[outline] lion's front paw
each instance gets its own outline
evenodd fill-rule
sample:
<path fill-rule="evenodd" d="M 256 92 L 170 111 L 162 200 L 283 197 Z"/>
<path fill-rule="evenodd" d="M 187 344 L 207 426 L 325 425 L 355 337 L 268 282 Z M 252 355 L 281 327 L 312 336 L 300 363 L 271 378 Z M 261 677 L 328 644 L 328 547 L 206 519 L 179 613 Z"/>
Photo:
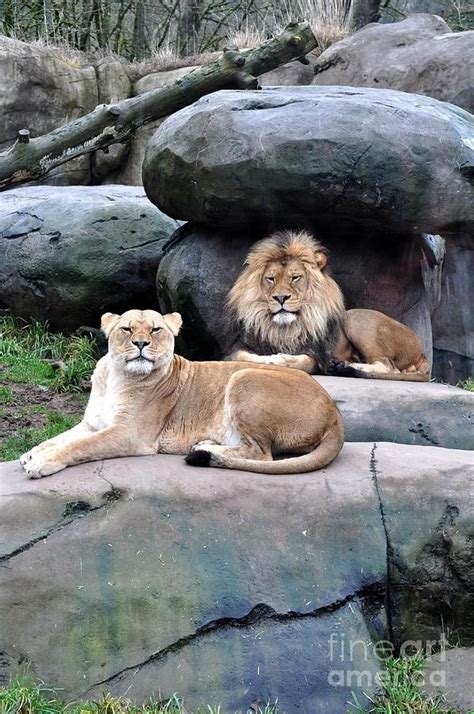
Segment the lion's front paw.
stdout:
<path fill-rule="evenodd" d="M 65 468 L 66 464 L 62 462 L 55 456 L 54 451 L 42 450 L 35 448 L 20 457 L 20 463 L 27 474 L 29 478 L 39 478 L 50 475 Z"/>

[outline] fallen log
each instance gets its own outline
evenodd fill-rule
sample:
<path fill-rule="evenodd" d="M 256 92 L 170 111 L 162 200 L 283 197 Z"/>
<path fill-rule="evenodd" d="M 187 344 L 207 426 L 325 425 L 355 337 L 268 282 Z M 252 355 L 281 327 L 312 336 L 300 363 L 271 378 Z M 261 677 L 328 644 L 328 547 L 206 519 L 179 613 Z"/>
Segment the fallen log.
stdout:
<path fill-rule="evenodd" d="M 219 60 L 191 72 L 171 85 L 120 101 L 112 105 L 100 105 L 92 112 L 47 134 L 32 139 L 27 129 L 19 130 L 16 143 L 0 155 L 0 190 L 41 178 L 54 168 L 81 155 L 101 149 L 105 150 L 112 144 L 129 142 L 137 128 L 175 112 L 203 96 L 221 89 L 245 89 L 258 88 L 257 77 L 292 60 L 298 59 L 304 62 L 304 56 L 318 45 L 308 23 L 290 23 L 279 36 L 268 41 L 258 48 L 241 52 L 234 48 L 226 48 Z"/>

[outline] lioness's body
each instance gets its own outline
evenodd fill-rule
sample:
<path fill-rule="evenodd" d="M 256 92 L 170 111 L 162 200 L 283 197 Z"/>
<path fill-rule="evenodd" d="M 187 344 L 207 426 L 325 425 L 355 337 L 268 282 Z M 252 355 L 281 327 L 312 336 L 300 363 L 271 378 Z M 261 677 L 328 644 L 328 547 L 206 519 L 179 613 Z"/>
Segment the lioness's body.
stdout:
<path fill-rule="evenodd" d="M 326 271 L 327 257 L 325 249 L 306 232 L 281 231 L 255 244 L 247 257 L 244 269 L 228 295 L 229 318 L 234 343 L 229 351 L 231 359 L 296 368 L 312 374 L 336 374 L 413 381 L 428 381 L 430 374 L 430 365 L 423 353 L 420 341 L 414 332 L 406 326 L 375 310 L 358 309 L 346 311 L 341 289 Z"/>
<path fill-rule="evenodd" d="M 163 453 L 188 455 L 188 463 L 219 466 L 266 473 L 297 473 L 321 468 L 331 462 L 342 448 L 344 435 L 341 417 L 334 403 L 326 392 L 306 374 L 280 368 L 234 362 L 192 362 L 173 354 L 174 338 L 180 323 L 176 314 L 164 317 L 152 311 L 130 311 L 121 316 L 104 316 L 107 331 L 110 321 L 115 322 L 108 332 L 110 352 L 98 362 L 92 380 L 91 396 L 82 422 L 71 430 L 40 445 L 22 457 L 21 463 L 31 477 L 45 476 L 77 463 L 121 456 Z M 292 452 L 305 455 L 276 461 L 272 461 L 272 454 Z M 130 337 L 124 337 L 123 329 L 133 329 Z M 155 336 L 151 329 L 160 331 Z"/>

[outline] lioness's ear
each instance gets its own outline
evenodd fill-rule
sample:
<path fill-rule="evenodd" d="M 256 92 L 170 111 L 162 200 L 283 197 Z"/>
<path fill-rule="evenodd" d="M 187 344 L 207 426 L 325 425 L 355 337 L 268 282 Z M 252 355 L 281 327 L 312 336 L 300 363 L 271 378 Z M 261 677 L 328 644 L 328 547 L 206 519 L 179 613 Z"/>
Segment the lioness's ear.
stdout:
<path fill-rule="evenodd" d="M 101 319 L 101 329 L 107 338 L 109 336 L 111 331 L 115 323 L 116 323 L 120 316 L 116 314 L 109 313 L 104 314 Z"/>
<path fill-rule="evenodd" d="M 315 259 L 316 263 L 320 270 L 323 270 L 327 263 L 327 254 L 321 250 L 317 250 L 316 252 L 315 250 Z"/>
<path fill-rule="evenodd" d="M 170 314 L 164 315 L 163 318 L 165 322 L 172 332 L 174 336 L 177 336 L 182 325 L 182 318 L 180 314 L 176 312 Z"/>

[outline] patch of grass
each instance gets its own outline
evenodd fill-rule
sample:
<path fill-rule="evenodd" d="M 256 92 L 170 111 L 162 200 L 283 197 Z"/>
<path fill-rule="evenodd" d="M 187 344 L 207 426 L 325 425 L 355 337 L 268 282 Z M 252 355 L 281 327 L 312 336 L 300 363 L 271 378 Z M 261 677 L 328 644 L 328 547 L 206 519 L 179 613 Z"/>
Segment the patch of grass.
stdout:
<path fill-rule="evenodd" d="M 1 377 L 6 381 L 27 384 L 35 384 L 49 387 L 58 391 L 82 391 L 84 382 L 89 379 L 95 364 L 94 344 L 88 337 L 70 336 L 48 332 L 45 324 L 35 321 L 30 324 L 24 324 L 10 316 L 0 318 L 0 361 L 8 367 Z"/>
<path fill-rule="evenodd" d="M 64 713 L 69 714 L 224 714 L 219 706 L 210 706 L 202 707 L 193 712 L 183 706 L 182 701 L 175 695 L 165 702 L 150 700 L 139 706 L 126 699 L 114 697 L 110 694 L 104 694 L 99 701 L 85 701 L 66 704 L 57 696 L 56 692 L 42 683 L 36 682 L 29 676 L 21 676 L 11 682 L 10 686 L 0 688 L 0 714 L 60 714 Z M 256 709 L 254 714 L 278 714 L 276 707 L 266 705 L 265 709 Z"/>
<path fill-rule="evenodd" d="M 366 695 L 369 705 L 365 701 L 362 705 L 354 693 L 349 713 L 371 714 L 460 714 L 457 710 L 444 707 L 444 697 L 440 694 L 433 697 L 426 695 L 422 690 L 421 685 L 423 680 L 422 671 L 426 662 L 426 657 L 422 654 L 416 654 L 408 658 L 387 658 L 384 663 L 385 669 L 381 676 L 382 683 L 381 690 L 373 698 Z"/>
<path fill-rule="evenodd" d="M 76 425 L 81 419 L 80 415 L 66 416 L 56 412 L 49 412 L 47 415 L 47 423 L 41 428 L 30 428 L 20 429 L 14 434 L 5 437 L 0 444 L 0 461 L 9 461 L 17 459 L 24 453 L 28 451 L 38 444 L 48 439 L 52 438 Z M 4 714 L 2 710 L 0 706 L 0 714 Z"/>
<path fill-rule="evenodd" d="M 7 404 L 11 402 L 13 397 L 13 393 L 11 388 L 4 386 L 0 385 L 0 403 Z"/>
<path fill-rule="evenodd" d="M 474 392 L 474 378 L 472 377 L 469 378 L 463 382 L 459 383 L 459 385 L 458 386 L 468 391 Z"/>

